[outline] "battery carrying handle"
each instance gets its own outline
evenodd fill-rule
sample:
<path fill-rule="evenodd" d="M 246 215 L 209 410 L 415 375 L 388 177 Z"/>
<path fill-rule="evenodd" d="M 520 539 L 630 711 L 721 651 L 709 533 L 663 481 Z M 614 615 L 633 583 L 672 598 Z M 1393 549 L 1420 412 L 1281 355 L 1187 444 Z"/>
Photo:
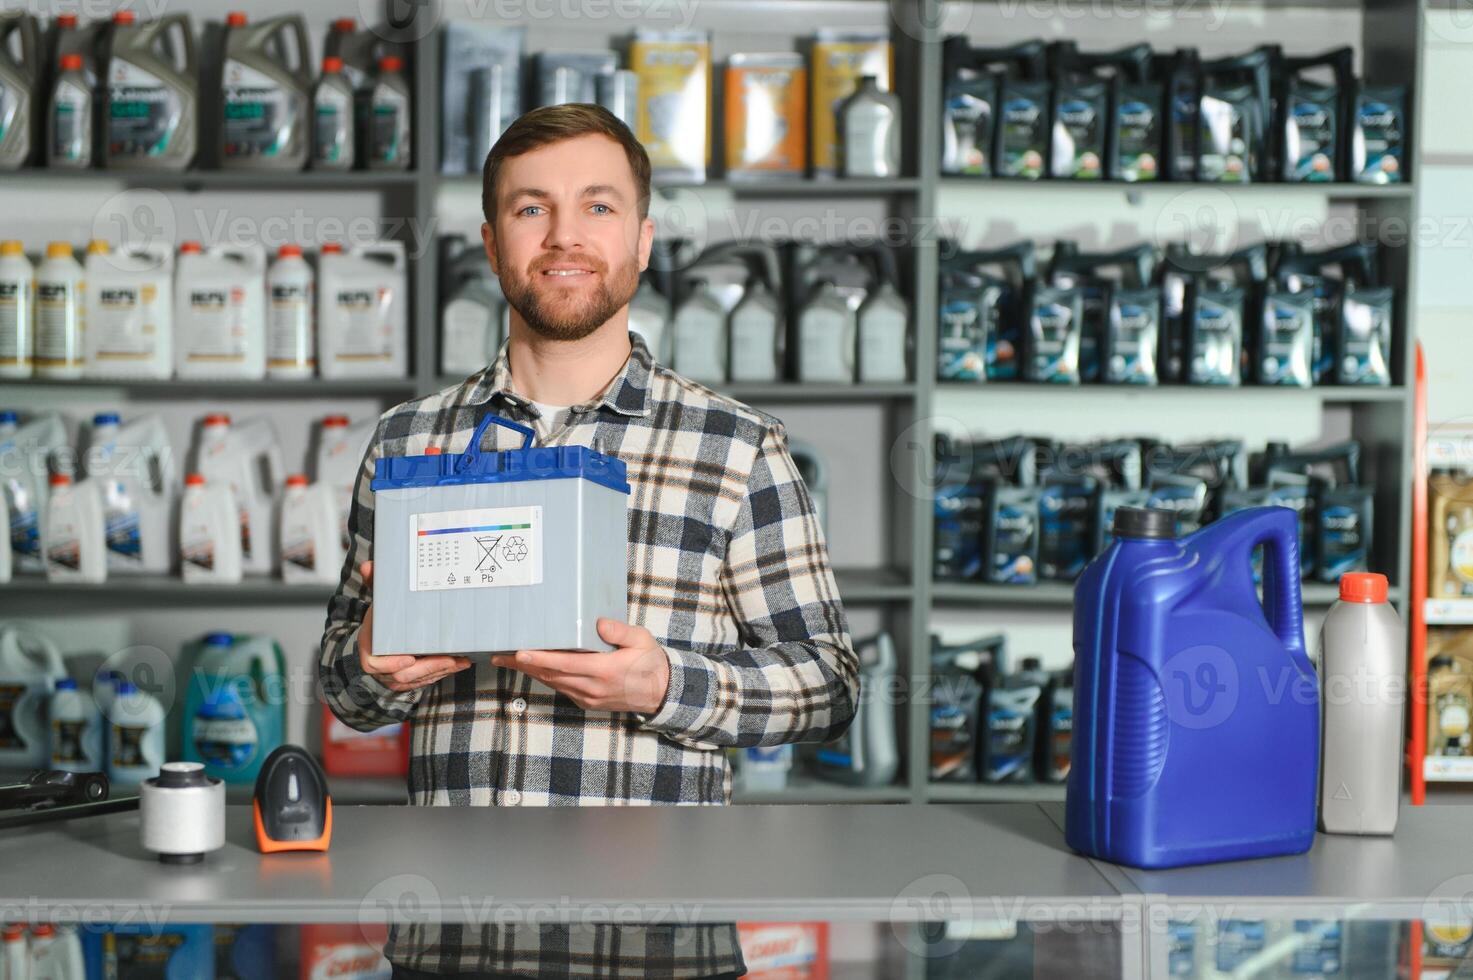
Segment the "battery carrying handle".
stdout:
<path fill-rule="evenodd" d="M 487 412 L 474 431 L 466 450 L 461 455 L 456 467 L 458 471 L 463 471 L 473 465 L 481 455 L 480 444 L 490 425 L 494 423 L 519 433 L 523 439 L 521 449 L 530 449 L 534 436 L 534 431 L 528 427 L 491 412 Z"/>

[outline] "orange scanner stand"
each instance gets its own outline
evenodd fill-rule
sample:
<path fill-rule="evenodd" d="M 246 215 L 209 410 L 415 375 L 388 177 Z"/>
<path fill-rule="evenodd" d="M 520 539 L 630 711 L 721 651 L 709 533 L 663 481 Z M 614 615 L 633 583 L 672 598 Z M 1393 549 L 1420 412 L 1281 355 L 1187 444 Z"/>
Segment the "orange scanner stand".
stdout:
<path fill-rule="evenodd" d="M 328 851 L 332 827 L 332 808 L 325 775 L 317 760 L 301 747 L 288 744 L 279 747 L 266 758 L 256 780 L 253 802 L 254 825 L 258 846 L 263 854 L 289 851 Z"/>

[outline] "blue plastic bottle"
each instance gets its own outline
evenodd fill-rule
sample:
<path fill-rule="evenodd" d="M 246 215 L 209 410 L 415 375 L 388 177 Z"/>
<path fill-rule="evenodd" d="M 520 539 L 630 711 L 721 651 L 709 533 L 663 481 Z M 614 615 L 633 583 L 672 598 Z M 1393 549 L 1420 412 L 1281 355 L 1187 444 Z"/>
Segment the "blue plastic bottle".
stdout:
<path fill-rule="evenodd" d="M 181 757 L 186 761 L 202 762 L 208 775 L 236 784 L 253 784 L 264 760 L 285 738 L 285 671 L 281 650 L 267 637 L 212 633 L 194 648 L 190 670 L 182 722 Z"/>
<path fill-rule="evenodd" d="M 1184 538 L 1176 539 L 1173 513 L 1122 506 L 1114 515 L 1114 542 L 1083 573 L 1075 592 L 1075 717 L 1065 836 L 1071 848 L 1095 857 L 1145 869 L 1300 853 L 1309 848 L 1315 831 L 1319 728 L 1318 683 L 1303 640 L 1297 517 L 1289 508 L 1255 508 L 1236 512 Z M 1265 546 L 1263 602 L 1255 592 L 1252 559 L 1256 546 Z"/>

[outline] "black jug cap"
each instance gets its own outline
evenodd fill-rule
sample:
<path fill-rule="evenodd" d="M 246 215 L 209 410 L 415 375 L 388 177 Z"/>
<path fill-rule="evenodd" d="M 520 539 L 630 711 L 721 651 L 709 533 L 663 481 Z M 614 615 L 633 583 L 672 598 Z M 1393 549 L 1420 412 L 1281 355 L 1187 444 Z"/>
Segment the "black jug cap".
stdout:
<path fill-rule="evenodd" d="M 1174 539 L 1176 535 L 1176 518 L 1173 512 L 1151 508 L 1119 507 L 1114 513 L 1112 529 L 1114 537 L 1158 539 Z"/>

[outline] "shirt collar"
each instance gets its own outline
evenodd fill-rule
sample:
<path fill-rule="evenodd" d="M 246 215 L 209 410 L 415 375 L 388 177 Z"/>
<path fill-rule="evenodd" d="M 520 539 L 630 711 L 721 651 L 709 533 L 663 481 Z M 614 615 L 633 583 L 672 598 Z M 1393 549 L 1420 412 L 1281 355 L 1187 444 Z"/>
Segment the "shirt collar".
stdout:
<path fill-rule="evenodd" d="M 625 416 L 645 416 L 649 414 L 653 360 L 641 336 L 630 330 L 631 352 L 622 371 L 598 397 L 572 407 L 580 412 L 603 406 Z M 509 337 L 502 345 L 495 361 L 466 382 L 471 386 L 465 404 L 480 404 L 497 397 L 521 408 L 529 407 L 531 401 L 511 389 L 508 355 Z"/>

